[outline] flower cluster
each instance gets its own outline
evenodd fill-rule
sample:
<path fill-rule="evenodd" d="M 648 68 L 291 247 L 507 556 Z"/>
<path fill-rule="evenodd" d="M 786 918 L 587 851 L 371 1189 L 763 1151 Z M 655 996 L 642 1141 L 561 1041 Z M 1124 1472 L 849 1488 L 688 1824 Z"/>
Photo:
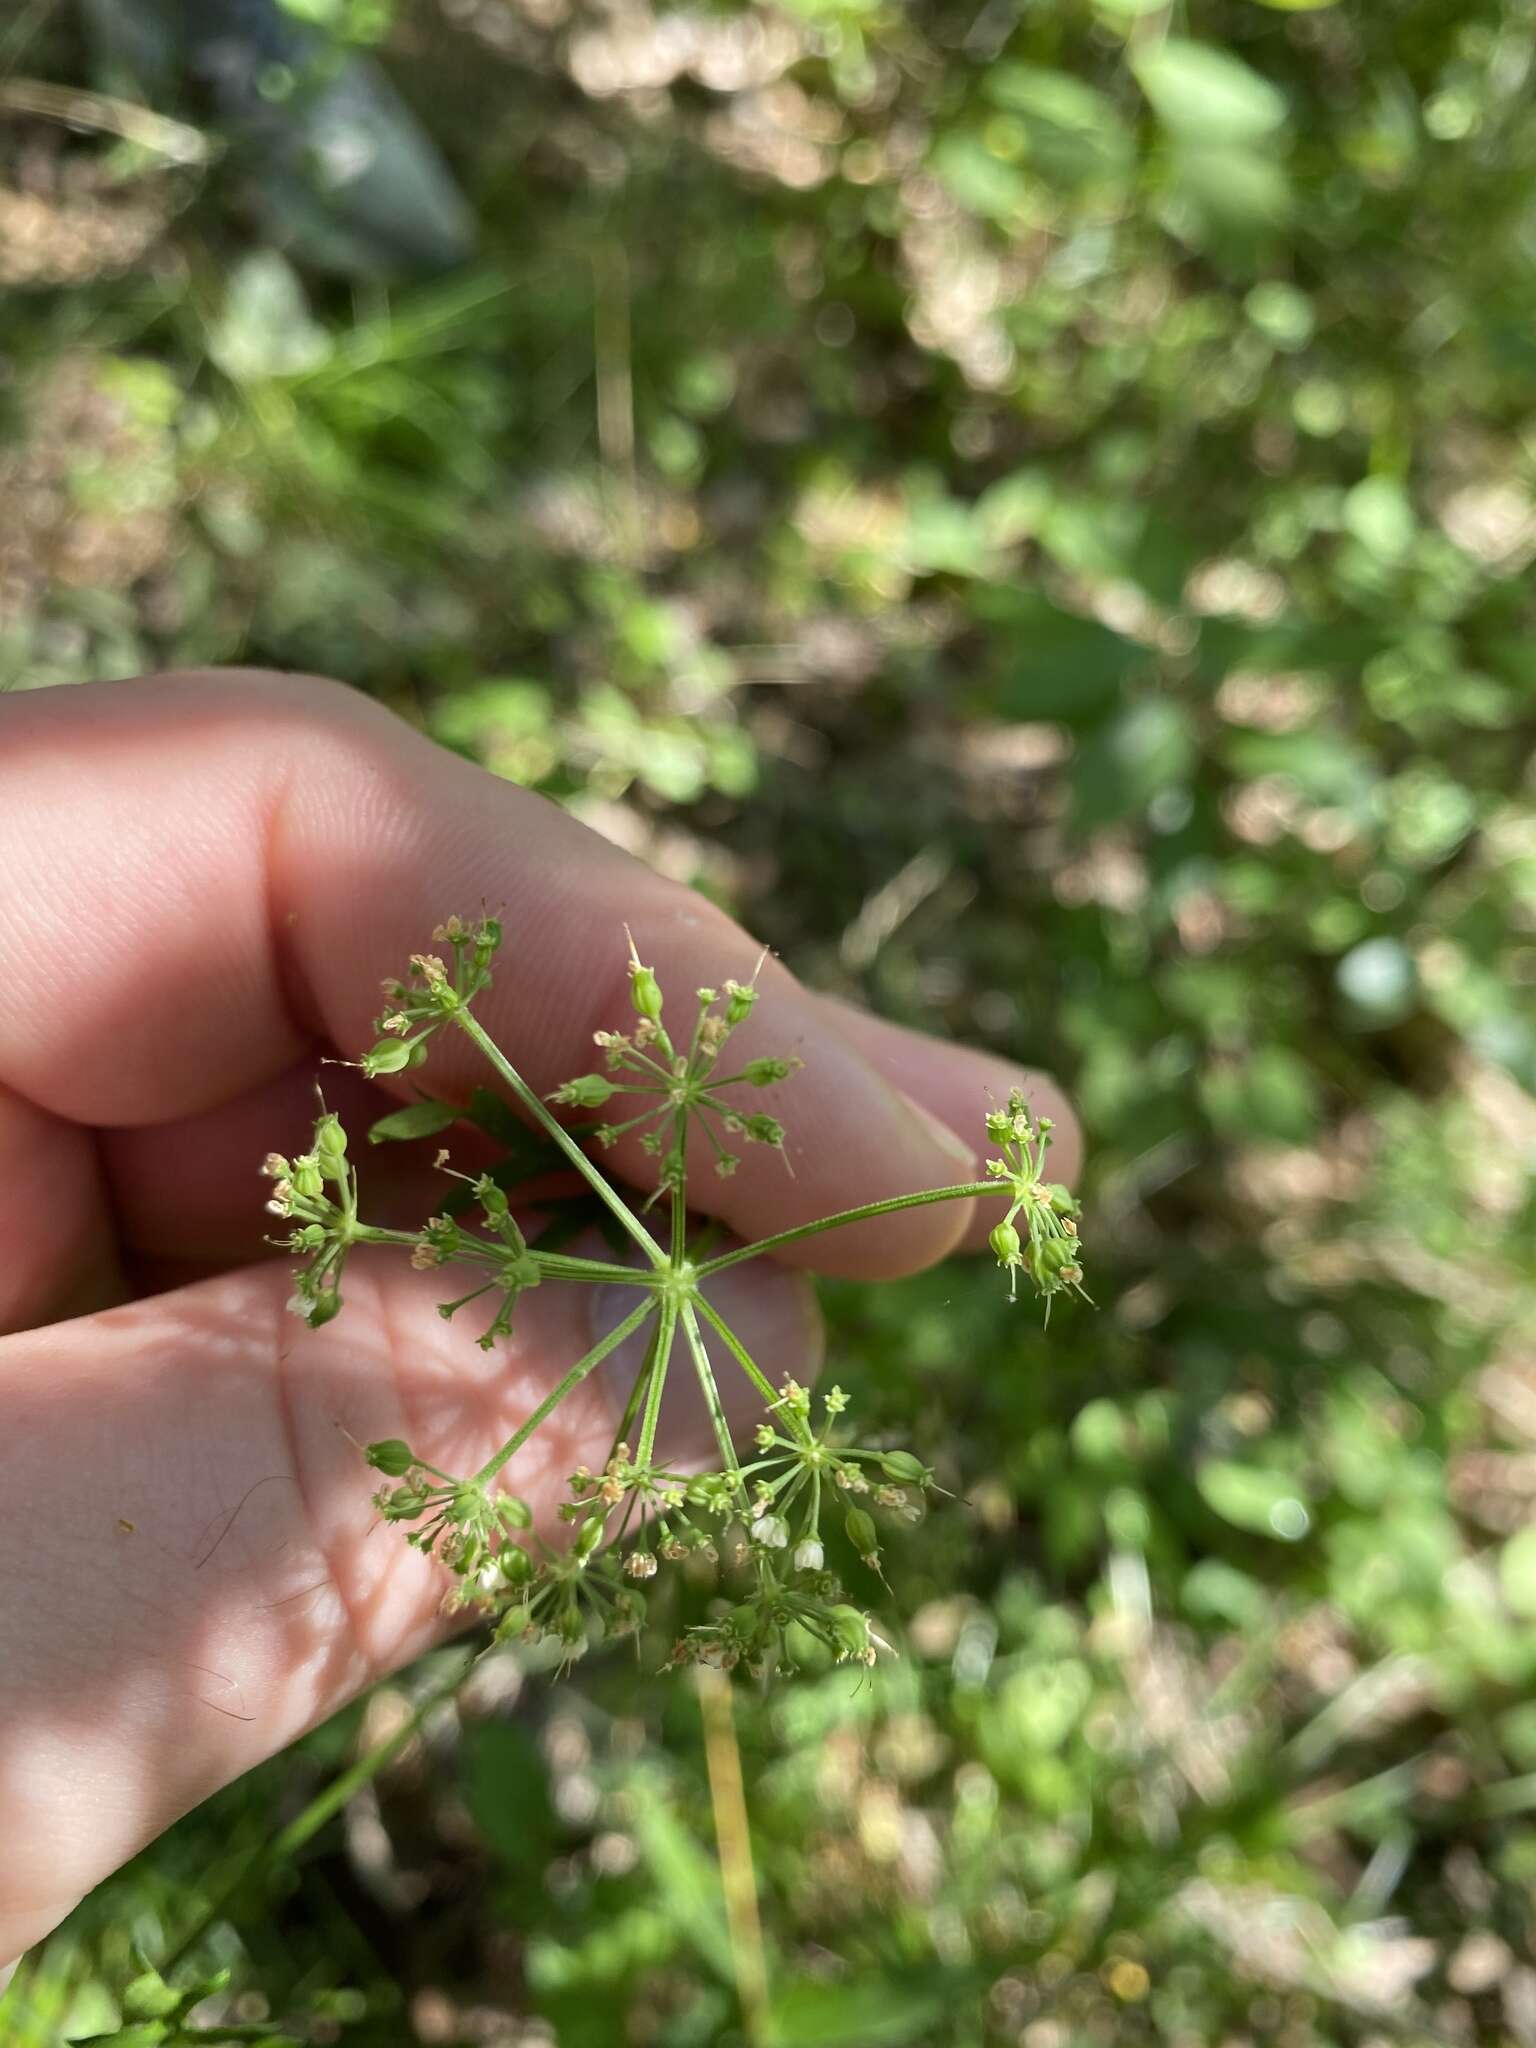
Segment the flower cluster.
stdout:
<path fill-rule="evenodd" d="M 564 1083 L 548 1099 L 562 1106 L 601 1110 L 619 1098 L 634 1098 L 643 1105 L 622 1120 L 600 1122 L 589 1134 L 606 1148 L 626 1132 L 641 1131 L 640 1145 L 660 1162 L 656 1196 L 686 1184 L 688 1132 L 696 1126 L 712 1150 L 716 1174 L 733 1174 L 740 1158 L 722 1141 L 717 1124 L 731 1137 L 784 1150 L 784 1126 L 767 1113 L 746 1111 L 725 1100 L 720 1091 L 733 1086 L 768 1087 L 786 1079 L 802 1064 L 796 1057 L 759 1056 L 732 1073 L 720 1074 L 720 1056 L 734 1030 L 750 1016 L 757 1000 L 756 976 L 746 985 L 729 978 L 721 991 L 706 987 L 696 990 L 697 1008 L 686 1050 L 678 1051 L 663 1021 L 663 997 L 653 971 L 640 962 L 631 938 L 630 986 L 636 1021 L 630 1032 L 598 1031 L 594 1041 L 605 1051 L 607 1074 L 587 1073 Z"/>
<path fill-rule="evenodd" d="M 431 1036 L 492 983 L 491 963 L 501 943 L 501 926 L 495 918 L 484 917 L 472 924 L 454 915 L 433 931 L 433 942 L 449 948 L 451 967 L 437 954 L 413 954 L 406 980 L 388 979 L 383 985 L 386 1005 L 374 1024 L 380 1038 L 357 1064 L 370 1080 L 423 1065 Z"/>
<path fill-rule="evenodd" d="M 488 1296 L 494 1311 L 477 1341 L 489 1351 L 509 1332 L 518 1299 L 546 1281 L 626 1287 L 634 1307 L 571 1366 L 486 1464 L 465 1478 L 439 1470 L 399 1438 L 366 1446 L 367 1462 L 388 1482 L 374 1497 L 380 1516 L 447 1569 L 446 1608 L 474 1607 L 493 1618 L 498 1641 L 555 1641 L 566 1664 L 597 1640 L 636 1636 L 662 1568 L 682 1565 L 717 1588 L 712 1613 L 675 1642 L 673 1665 L 701 1662 L 758 1675 L 829 1659 L 871 1664 L 883 1642 L 870 1615 L 849 1597 L 841 1573 L 884 1581 L 882 1528 L 921 1520 L 935 1474 L 908 1449 L 854 1443 L 846 1431 L 847 1396 L 834 1385 L 819 1402 L 792 1378 L 775 1387 L 708 1295 L 713 1275 L 792 1238 L 930 1201 L 991 1196 L 1009 1200 L 991 1246 L 1014 1283 L 1022 1270 L 1047 1304 L 1064 1291 L 1083 1293 L 1076 1201 L 1043 1175 L 1051 1128 L 1016 1095 L 986 1122 L 1003 1155 L 988 1162 L 987 1180 L 877 1202 L 711 1257 L 686 1204 L 690 1132 L 703 1130 L 718 1173 L 735 1168 L 725 1137 L 783 1147 L 778 1121 L 736 1108 L 722 1090 L 781 1082 L 799 1062 L 760 1055 L 723 1074 L 723 1048 L 757 1003 L 756 980 L 698 990 L 686 1047 L 670 1037 L 656 975 L 630 947 L 631 1028 L 598 1034 L 607 1073 L 582 1075 L 541 1100 L 485 1031 L 471 1006 L 490 983 L 498 926 L 448 919 L 433 937 L 451 956 L 416 955 L 407 981 L 389 983 L 379 1042 L 360 1064 L 372 1076 L 420 1066 L 431 1036 L 446 1025 L 462 1030 L 542 1136 L 535 1141 L 483 1090 L 466 1111 L 425 1098 L 379 1121 L 371 1139 L 436 1136 L 462 1115 L 505 1139 L 508 1156 L 488 1173 L 454 1176 L 462 1186 L 415 1232 L 372 1227 L 360 1218 L 358 1180 L 338 1118 L 322 1110 L 306 1154 L 268 1157 L 272 1210 L 294 1224 L 285 1245 L 303 1257 L 293 1306 L 316 1326 L 338 1313 L 342 1265 L 356 1244 L 393 1244 L 420 1270 L 469 1265 L 477 1285 L 439 1306 L 445 1318 Z M 503 1489 L 502 1470 L 596 1366 L 639 1332 L 649 1340 L 602 1468 L 579 1467 L 547 1537 L 534 1531 L 528 1503 Z M 519 1179 L 546 1171 L 552 1156 L 573 1167 L 642 1257 L 639 1266 L 562 1251 L 570 1230 L 534 1222 L 535 1204 L 514 1213 Z M 714 1424 L 719 1461 L 704 1472 L 678 1473 L 657 1452 L 662 1394 L 681 1350 Z M 662 1244 L 584 1148 L 636 1129 L 656 1164 L 658 1192 L 670 1192 L 670 1227 Z M 763 1402 L 763 1418 L 744 1462 L 727 1428 L 716 1368 L 742 1371 Z M 547 1105 L 599 1110 L 626 1095 L 643 1105 L 622 1120 L 568 1132 Z"/>
<path fill-rule="evenodd" d="M 281 1243 L 285 1249 L 304 1255 L 305 1262 L 295 1273 L 295 1293 L 288 1305 L 314 1328 L 331 1320 L 341 1309 L 340 1280 L 349 1249 L 357 1239 L 357 1177 L 347 1158 L 347 1137 L 338 1117 L 323 1110 L 314 1125 L 310 1150 L 291 1159 L 277 1153 L 268 1154 L 262 1171 L 275 1182 L 266 1205 L 269 1213 L 292 1221 L 295 1227 Z M 335 1188 L 334 1197 L 325 1193 L 328 1186 Z"/>
<path fill-rule="evenodd" d="M 986 1161 L 986 1171 L 1012 1197 L 1005 1217 L 990 1231 L 990 1244 L 1000 1266 L 1010 1273 L 1010 1293 L 1016 1293 L 1018 1271 L 1023 1270 L 1049 1309 L 1054 1295 L 1071 1290 L 1087 1301 L 1079 1241 L 1080 1204 L 1064 1185 L 1044 1180 L 1045 1165 L 1053 1127 L 1050 1118 L 1033 1120 L 1022 1095 L 1014 1090 L 1006 1108 L 986 1117 L 987 1136 L 1001 1147 L 1002 1157 Z"/>

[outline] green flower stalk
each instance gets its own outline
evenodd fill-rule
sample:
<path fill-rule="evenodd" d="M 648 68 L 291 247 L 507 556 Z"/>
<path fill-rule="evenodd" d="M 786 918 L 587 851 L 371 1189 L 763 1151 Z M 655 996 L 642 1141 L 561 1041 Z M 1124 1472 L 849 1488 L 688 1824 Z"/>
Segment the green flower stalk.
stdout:
<path fill-rule="evenodd" d="M 846 1425 L 847 1396 L 835 1385 L 818 1402 L 792 1379 L 775 1386 L 702 1290 L 713 1274 L 794 1240 L 927 1202 L 1002 1196 L 1008 1205 L 989 1242 L 1015 1293 L 1021 1273 L 1047 1307 L 1063 1292 L 1085 1297 L 1076 1200 L 1044 1175 L 1051 1130 L 1016 1093 L 985 1125 L 1000 1150 L 982 1180 L 862 1205 L 710 1258 L 688 1208 L 689 1175 L 702 1157 L 717 1175 L 735 1170 L 738 1142 L 784 1150 L 783 1124 L 749 1105 L 753 1093 L 783 1084 L 801 1062 L 763 1054 L 732 1067 L 726 1048 L 759 999 L 755 979 L 696 990 L 687 1032 L 673 1037 L 659 980 L 630 942 L 631 1027 L 596 1034 L 606 1070 L 577 1076 L 541 1100 L 479 1023 L 472 1006 L 491 983 L 501 932 L 495 919 L 447 919 L 432 937 L 447 952 L 414 955 L 407 978 L 387 983 L 376 1043 L 357 1064 L 370 1077 L 421 1067 L 438 1032 L 460 1030 L 480 1051 L 501 1094 L 478 1092 L 469 1111 L 428 1099 L 380 1120 L 371 1139 L 439 1134 L 462 1116 L 501 1131 L 509 1095 L 539 1133 L 538 1164 L 572 1166 L 640 1256 L 640 1267 L 563 1252 L 556 1228 L 528 1237 L 508 1195 L 517 1174 L 452 1175 L 460 1187 L 414 1232 L 371 1226 L 361 1217 L 359 1180 L 339 1118 L 323 1109 L 305 1154 L 268 1156 L 269 1208 L 294 1226 L 282 1244 L 300 1257 L 292 1306 L 314 1328 L 339 1314 L 344 1263 L 356 1244 L 394 1245 L 419 1269 L 468 1268 L 469 1289 L 439 1304 L 445 1318 L 483 1302 L 490 1314 L 476 1341 L 491 1350 L 510 1332 L 521 1295 L 544 1283 L 623 1285 L 637 1298 L 618 1326 L 581 1356 L 480 1470 L 460 1477 L 437 1469 L 400 1438 L 364 1446 L 365 1461 L 385 1482 L 373 1498 L 383 1520 L 446 1570 L 445 1608 L 484 1612 L 500 1641 L 554 1641 L 567 1665 L 596 1641 L 636 1635 L 654 1582 L 668 1566 L 718 1563 L 724 1549 L 745 1562 L 746 1590 L 676 1642 L 671 1660 L 767 1675 L 818 1654 L 869 1665 L 884 1642 L 827 1562 L 831 1533 L 883 1584 L 882 1523 L 916 1522 L 934 1485 L 933 1471 L 911 1450 L 860 1445 Z M 577 1469 L 559 1514 L 569 1535 L 559 1544 L 534 1536 L 527 1504 L 501 1486 L 501 1473 L 591 1371 L 640 1330 L 649 1337 L 615 1441 L 601 1470 Z M 702 1473 L 677 1473 L 659 1457 L 656 1438 L 664 1389 L 673 1370 L 692 1370 L 715 1428 L 718 1462 Z M 657 1189 L 637 1211 L 590 1155 L 631 1130 L 657 1162 Z M 765 1411 L 744 1461 L 727 1429 L 717 1370 L 741 1371 Z M 570 1131 L 548 1103 L 605 1117 Z M 666 1202 L 660 1239 L 644 1213 Z"/>

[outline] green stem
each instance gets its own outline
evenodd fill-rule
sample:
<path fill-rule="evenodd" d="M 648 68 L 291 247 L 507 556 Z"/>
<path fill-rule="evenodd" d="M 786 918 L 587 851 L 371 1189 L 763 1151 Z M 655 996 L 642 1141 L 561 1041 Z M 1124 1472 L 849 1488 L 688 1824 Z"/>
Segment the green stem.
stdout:
<path fill-rule="evenodd" d="M 653 1361 L 650 1368 L 636 1462 L 642 1469 L 648 1468 L 653 1458 L 660 1409 L 678 1317 L 678 1298 L 674 1292 L 661 1296 L 660 1315 Z"/>
<path fill-rule="evenodd" d="M 496 1475 L 568 1395 L 596 1366 L 637 1330 L 656 1308 L 655 1299 L 647 1299 L 584 1355 L 566 1374 L 504 1445 L 473 1477 L 469 1484 L 483 1486 Z M 666 1314 L 668 1302 L 663 1296 L 661 1313 Z"/>
<path fill-rule="evenodd" d="M 665 1267 L 668 1261 L 660 1246 L 566 1130 L 551 1115 L 543 1102 L 521 1077 L 467 1007 L 454 1010 L 453 1019 L 482 1053 L 489 1064 L 543 1129 L 552 1138 L 633 1239 L 643 1248 L 654 1267 Z"/>
<path fill-rule="evenodd" d="M 721 1255 L 697 1269 L 700 1281 L 728 1268 L 788 1244 L 844 1225 L 943 1201 L 1010 1193 L 1009 1181 L 989 1180 L 923 1191 L 860 1206 L 773 1235 Z"/>
<path fill-rule="evenodd" d="M 694 1298 L 698 1310 L 726 1345 L 754 1387 L 771 1408 L 780 1399 L 778 1394 L 734 1332 L 702 1294 Z"/>
<path fill-rule="evenodd" d="M 645 1362 L 630 1389 L 622 1415 L 615 1429 L 609 1454 L 610 1458 L 616 1456 L 619 1446 L 629 1442 L 629 1434 L 649 1385 L 650 1374 L 654 1371 L 661 1328 L 659 1320 L 647 1350 Z"/>
<path fill-rule="evenodd" d="M 406 1746 L 430 1712 L 456 1691 L 477 1652 L 465 1651 L 452 1656 L 444 1675 L 426 1691 L 407 1720 L 383 1742 L 373 1747 L 326 1786 L 291 1822 L 256 1848 L 202 1911 L 158 1969 L 167 1977 L 218 1919 L 237 1893 L 259 1869 L 276 1866 L 296 1853 Z"/>
<path fill-rule="evenodd" d="M 718 1386 L 698 1325 L 693 1303 L 684 1305 L 682 1318 L 706 1407 L 709 1413 L 721 1454 L 723 1469 L 733 1477 L 738 1493 L 744 1492 L 741 1481 L 739 1463 L 719 1394 Z"/>
<path fill-rule="evenodd" d="M 636 1268 L 554 1252 L 543 1252 L 530 1247 L 543 1275 L 547 1278 L 596 1283 L 623 1283 L 650 1288 L 658 1285 L 655 1274 Z M 467 1236 L 459 1250 L 444 1259 L 443 1265 L 474 1261 L 497 1266 L 505 1261 L 509 1248 Z M 422 1234 L 359 1224 L 350 1236 L 353 1243 L 415 1248 Z"/>

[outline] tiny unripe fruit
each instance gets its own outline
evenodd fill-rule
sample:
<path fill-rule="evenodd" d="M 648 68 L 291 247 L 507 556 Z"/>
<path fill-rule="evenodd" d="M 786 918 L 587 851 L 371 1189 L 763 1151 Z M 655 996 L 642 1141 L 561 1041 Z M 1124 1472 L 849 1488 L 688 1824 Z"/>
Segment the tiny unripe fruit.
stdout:
<path fill-rule="evenodd" d="M 884 1454 L 881 1460 L 882 1468 L 889 1478 L 916 1485 L 926 1485 L 930 1477 L 929 1469 L 910 1452 L 897 1450 Z"/>
<path fill-rule="evenodd" d="M 878 1533 L 872 1517 L 864 1509 L 852 1508 L 847 1513 L 845 1526 L 848 1537 L 861 1558 L 867 1562 L 878 1555 Z"/>
<path fill-rule="evenodd" d="M 597 1109 L 607 1103 L 615 1092 L 614 1084 L 597 1074 L 590 1073 L 575 1078 L 562 1085 L 555 1093 L 555 1099 L 562 1104 Z"/>
<path fill-rule="evenodd" d="M 360 1065 L 366 1077 L 370 1079 L 402 1072 L 411 1062 L 412 1047 L 399 1039 L 387 1038 L 379 1041 L 361 1060 Z"/>
<path fill-rule="evenodd" d="M 787 1078 L 795 1069 L 798 1062 L 785 1058 L 765 1056 L 751 1060 L 742 1070 L 742 1076 L 749 1084 L 759 1087 L 771 1085 Z"/>
<path fill-rule="evenodd" d="M 339 1118 L 335 1113 L 327 1112 L 316 1121 L 314 1129 L 313 1148 L 323 1171 L 334 1177 L 332 1163 L 344 1161 L 347 1148 L 347 1136 Z"/>
<path fill-rule="evenodd" d="M 749 985 L 744 986 L 731 980 L 726 982 L 727 1005 L 725 1015 L 727 1027 L 733 1029 L 749 1016 L 757 1000 L 757 989 Z"/>
<path fill-rule="evenodd" d="M 1010 1266 L 1018 1263 L 1021 1255 L 1021 1241 L 1017 1230 L 1012 1223 L 1004 1221 L 996 1225 L 989 1234 L 989 1243 L 1000 1265 Z"/>
<path fill-rule="evenodd" d="M 367 1464 L 389 1477 L 402 1477 L 415 1461 L 409 1446 L 400 1438 L 377 1441 L 367 1446 L 365 1454 Z"/>
<path fill-rule="evenodd" d="M 637 961 L 631 966 L 630 981 L 632 1003 L 637 1014 L 652 1023 L 660 1023 L 663 1006 L 663 999 L 654 971 Z"/>

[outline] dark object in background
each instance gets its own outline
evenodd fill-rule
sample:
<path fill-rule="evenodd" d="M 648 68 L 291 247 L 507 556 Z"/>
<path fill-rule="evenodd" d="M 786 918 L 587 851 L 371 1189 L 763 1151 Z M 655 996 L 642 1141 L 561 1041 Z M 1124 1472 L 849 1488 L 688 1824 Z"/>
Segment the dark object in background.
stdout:
<path fill-rule="evenodd" d="M 268 239 L 305 264 L 348 275 L 381 278 L 428 275 L 463 265 L 475 252 L 475 219 L 441 157 L 377 64 L 294 18 L 275 0 L 84 0 L 94 63 L 108 86 L 127 87 L 157 110 L 183 113 L 211 124 L 228 146 L 227 167 L 240 181 Z"/>

